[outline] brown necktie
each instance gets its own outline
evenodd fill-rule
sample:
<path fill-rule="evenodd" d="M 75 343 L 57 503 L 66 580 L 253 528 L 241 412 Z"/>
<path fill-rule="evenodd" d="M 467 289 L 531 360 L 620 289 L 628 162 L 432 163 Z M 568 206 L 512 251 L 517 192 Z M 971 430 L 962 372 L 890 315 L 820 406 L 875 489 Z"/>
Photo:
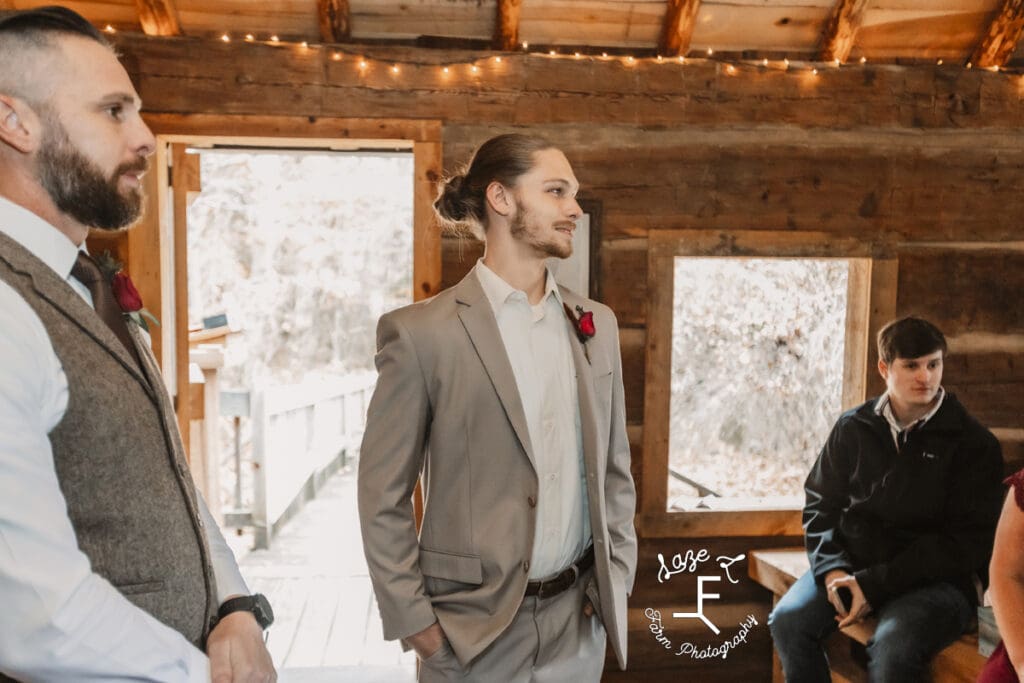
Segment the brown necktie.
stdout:
<path fill-rule="evenodd" d="M 103 275 L 95 261 L 83 252 L 79 251 L 76 261 L 72 269 L 71 274 L 88 288 L 93 299 L 94 308 L 99 316 L 114 333 L 136 361 L 137 367 L 141 370 L 141 362 L 136 348 L 125 323 L 123 311 L 115 300 L 110 282 Z"/>

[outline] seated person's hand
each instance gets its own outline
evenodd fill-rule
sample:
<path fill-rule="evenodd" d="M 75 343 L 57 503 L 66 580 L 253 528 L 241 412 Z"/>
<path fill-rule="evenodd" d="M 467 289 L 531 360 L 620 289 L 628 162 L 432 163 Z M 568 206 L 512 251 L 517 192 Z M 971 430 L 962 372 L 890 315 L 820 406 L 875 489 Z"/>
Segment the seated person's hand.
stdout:
<path fill-rule="evenodd" d="M 839 628 L 844 628 L 861 620 L 870 613 L 872 609 L 855 577 L 844 570 L 834 570 L 825 575 L 825 584 L 829 601 L 836 610 Z M 844 604 L 843 595 L 848 590 L 849 604 Z"/>
<path fill-rule="evenodd" d="M 219 621 L 209 636 L 207 647 L 210 663 L 211 683 L 273 683 L 277 678 L 272 659 L 264 644 L 263 631 L 252 613 L 240 611 L 229 614 Z"/>
<path fill-rule="evenodd" d="M 408 644 L 414 649 L 421 660 L 425 660 L 437 652 L 443 644 L 445 636 L 443 630 L 438 622 L 434 622 L 431 626 L 405 639 Z"/>

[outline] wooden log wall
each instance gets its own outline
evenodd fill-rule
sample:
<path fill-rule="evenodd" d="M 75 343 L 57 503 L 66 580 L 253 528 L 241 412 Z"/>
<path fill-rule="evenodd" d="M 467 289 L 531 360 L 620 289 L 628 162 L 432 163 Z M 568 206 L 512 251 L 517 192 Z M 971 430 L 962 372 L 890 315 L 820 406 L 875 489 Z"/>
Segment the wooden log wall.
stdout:
<path fill-rule="evenodd" d="M 1024 234 L 1019 223 L 1024 210 L 1023 78 L 955 67 L 826 66 L 816 75 L 803 68 L 728 67 L 714 62 L 662 63 L 504 55 L 501 61 L 468 53 L 347 46 L 337 58 L 327 49 L 122 36 L 117 39 L 149 112 L 411 118 L 442 121 L 445 168 L 452 169 L 489 135 L 514 130 L 536 132 L 558 141 L 573 163 L 585 197 L 602 202 L 600 290 L 620 320 L 630 437 L 636 466 L 641 460 L 647 303 L 647 233 L 653 229 L 822 231 L 869 240 L 885 238 L 898 245 L 898 312 L 922 314 L 940 324 L 952 342 L 945 382 L 984 423 L 995 429 L 1015 467 L 1024 464 L 1024 296 Z M 667 612 L 695 610 L 695 574 L 683 574 L 658 582 L 659 558 L 706 548 L 712 558 L 742 554 L 753 548 L 792 544 L 797 538 L 641 539 L 640 576 L 630 605 L 630 673 L 608 672 L 607 681 L 663 680 L 689 674 L 702 681 L 766 680 L 770 677 L 769 595 L 746 579 L 745 561 L 731 568 L 739 584 L 714 584 L 722 599 L 708 602 L 707 613 L 723 625 L 722 637 L 714 636 L 697 619 L 671 620 Z M 653 637 L 645 608 L 659 608 L 673 649 L 688 641 L 703 647 L 736 634 L 736 624 L 750 613 L 758 620 L 747 641 L 724 658 L 702 660 L 673 654 Z M 443 284 L 458 282 L 481 252 L 476 242 L 449 238 L 444 241 Z"/>

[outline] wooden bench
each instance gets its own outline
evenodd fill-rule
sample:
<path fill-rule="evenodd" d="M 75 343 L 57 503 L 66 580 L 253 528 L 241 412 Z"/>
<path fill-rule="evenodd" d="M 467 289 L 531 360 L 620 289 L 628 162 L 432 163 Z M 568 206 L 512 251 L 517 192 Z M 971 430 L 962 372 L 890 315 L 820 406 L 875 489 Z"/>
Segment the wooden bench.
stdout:
<path fill-rule="evenodd" d="M 774 594 L 773 607 L 798 578 L 809 570 L 809 562 L 804 548 L 782 548 L 778 549 L 754 550 L 749 553 L 748 572 L 751 578 Z M 877 622 L 874 618 L 869 617 L 863 621 L 843 629 L 830 637 L 826 645 L 834 683 L 867 682 L 867 673 L 863 666 L 863 649 L 874 632 Z M 940 652 L 932 661 L 932 675 L 935 683 L 974 683 L 986 660 L 978 651 L 978 634 L 967 634 Z M 782 683 L 784 679 L 777 653 L 773 649 L 773 683 Z"/>

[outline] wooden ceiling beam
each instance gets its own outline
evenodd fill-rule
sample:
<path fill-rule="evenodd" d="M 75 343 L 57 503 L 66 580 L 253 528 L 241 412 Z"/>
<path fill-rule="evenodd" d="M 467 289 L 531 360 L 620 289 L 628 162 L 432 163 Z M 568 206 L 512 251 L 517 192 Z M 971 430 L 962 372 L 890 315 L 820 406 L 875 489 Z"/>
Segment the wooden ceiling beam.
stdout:
<path fill-rule="evenodd" d="M 518 50 L 519 40 L 519 28 L 522 0 L 498 0 L 493 43 L 494 49 L 506 51 Z"/>
<path fill-rule="evenodd" d="M 666 12 L 659 41 L 658 52 L 664 56 L 674 56 L 685 55 L 689 50 L 696 19 L 700 5 L 700 0 L 668 0 Z"/>
<path fill-rule="evenodd" d="M 846 62 L 852 50 L 857 33 L 862 25 L 867 6 L 869 0 L 837 0 L 826 22 L 820 45 L 819 56 L 820 61 L 835 61 Z"/>
<path fill-rule="evenodd" d="M 182 34 L 174 0 L 134 0 L 139 17 L 139 22 L 145 34 L 152 36 L 177 36 Z"/>
<path fill-rule="evenodd" d="M 1005 66 L 1015 52 L 1018 43 L 1024 30 L 1024 0 L 1005 0 L 972 56 L 971 61 L 974 66 L 985 68 Z"/>
<path fill-rule="evenodd" d="M 318 17 L 321 40 L 328 43 L 337 43 L 349 41 L 351 35 L 350 9 L 348 0 L 317 0 Z"/>

